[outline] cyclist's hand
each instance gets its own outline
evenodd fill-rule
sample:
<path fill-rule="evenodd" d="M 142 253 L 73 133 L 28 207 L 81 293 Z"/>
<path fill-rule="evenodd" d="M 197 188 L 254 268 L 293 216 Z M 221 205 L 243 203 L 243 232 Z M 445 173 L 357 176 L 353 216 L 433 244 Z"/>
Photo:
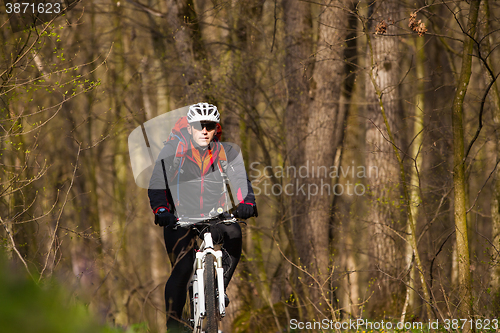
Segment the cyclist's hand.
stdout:
<path fill-rule="evenodd" d="M 254 214 L 254 209 L 253 205 L 246 203 L 239 203 L 241 204 L 237 207 L 235 216 L 242 219 L 247 219 L 253 216 Z"/>
<path fill-rule="evenodd" d="M 178 221 L 177 217 L 169 212 L 164 208 L 160 208 L 155 215 L 155 224 L 164 227 L 172 225 L 173 226 Z"/>

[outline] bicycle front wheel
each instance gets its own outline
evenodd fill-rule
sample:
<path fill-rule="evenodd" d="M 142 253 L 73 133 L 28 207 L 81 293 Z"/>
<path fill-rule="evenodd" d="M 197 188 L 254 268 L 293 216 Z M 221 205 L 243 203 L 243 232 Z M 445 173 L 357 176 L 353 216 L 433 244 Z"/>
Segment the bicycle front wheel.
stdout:
<path fill-rule="evenodd" d="M 206 333 L 218 333 L 218 326 L 219 318 L 218 309 L 217 294 L 216 281 L 214 261 L 214 255 L 208 254 L 205 259 L 204 280 L 205 295 L 206 313 Z"/>

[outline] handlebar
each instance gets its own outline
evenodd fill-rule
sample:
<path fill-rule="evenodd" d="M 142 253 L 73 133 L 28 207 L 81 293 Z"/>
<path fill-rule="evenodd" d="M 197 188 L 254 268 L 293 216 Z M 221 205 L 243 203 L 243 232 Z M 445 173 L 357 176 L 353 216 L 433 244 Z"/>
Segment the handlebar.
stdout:
<path fill-rule="evenodd" d="M 198 218 L 180 216 L 175 226 L 186 228 L 194 226 L 214 224 L 217 223 L 229 223 L 240 222 L 233 214 L 225 212 L 218 215 L 214 217 L 211 217 L 207 219 L 201 220 Z"/>

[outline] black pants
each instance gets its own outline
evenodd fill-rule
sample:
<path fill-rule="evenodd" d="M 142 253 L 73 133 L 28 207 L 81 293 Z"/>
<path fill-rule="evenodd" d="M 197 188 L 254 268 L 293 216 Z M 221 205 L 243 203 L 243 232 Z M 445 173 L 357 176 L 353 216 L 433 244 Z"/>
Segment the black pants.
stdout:
<path fill-rule="evenodd" d="M 165 288 L 165 298 L 167 314 L 167 327 L 169 327 L 169 322 L 173 326 L 178 322 L 182 315 L 182 311 L 186 301 L 187 285 L 192 273 L 195 256 L 195 251 L 196 231 L 182 228 L 173 229 L 169 227 L 164 227 L 164 237 L 167 251 L 173 268 Z M 230 267 L 224 267 L 224 285 L 226 288 L 230 280 L 241 257 L 242 245 L 242 234 L 241 229 L 238 223 L 228 224 L 220 224 L 211 228 L 212 237 L 215 244 L 222 244 L 229 256 Z"/>

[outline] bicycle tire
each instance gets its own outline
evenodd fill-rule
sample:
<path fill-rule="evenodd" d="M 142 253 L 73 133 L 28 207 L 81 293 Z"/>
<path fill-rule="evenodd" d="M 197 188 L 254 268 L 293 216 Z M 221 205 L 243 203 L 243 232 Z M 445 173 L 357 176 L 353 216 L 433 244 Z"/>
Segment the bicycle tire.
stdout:
<path fill-rule="evenodd" d="M 205 259 L 204 282 L 205 293 L 206 315 L 206 333 L 218 333 L 218 323 L 219 321 L 217 295 L 216 280 L 214 262 L 214 255 L 208 254 Z"/>

